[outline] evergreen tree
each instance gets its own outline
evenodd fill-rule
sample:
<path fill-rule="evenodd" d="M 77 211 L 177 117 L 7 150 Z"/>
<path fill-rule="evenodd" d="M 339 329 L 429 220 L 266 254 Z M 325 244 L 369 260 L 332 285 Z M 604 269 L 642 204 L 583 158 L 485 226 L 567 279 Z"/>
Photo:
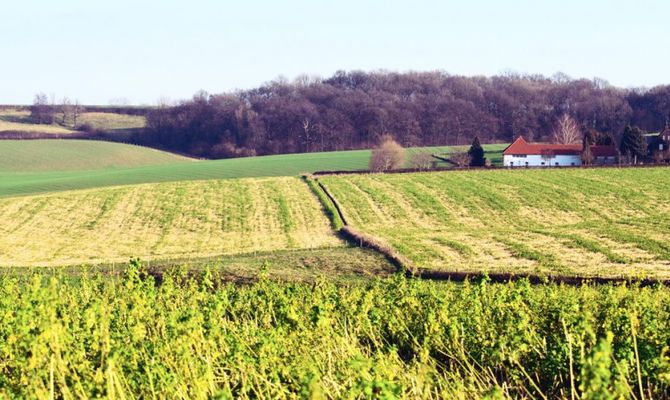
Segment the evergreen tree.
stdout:
<path fill-rule="evenodd" d="M 474 139 L 470 148 L 468 151 L 468 155 L 470 156 L 470 166 L 479 167 L 485 166 L 486 159 L 484 156 L 484 151 L 480 143 L 478 136 L 477 135 Z"/>
<path fill-rule="evenodd" d="M 629 158 L 629 162 L 633 160 L 637 161 L 645 156 L 647 152 L 647 145 L 642 130 L 635 126 L 627 126 L 624 131 L 622 137 L 620 147 L 621 154 Z"/>

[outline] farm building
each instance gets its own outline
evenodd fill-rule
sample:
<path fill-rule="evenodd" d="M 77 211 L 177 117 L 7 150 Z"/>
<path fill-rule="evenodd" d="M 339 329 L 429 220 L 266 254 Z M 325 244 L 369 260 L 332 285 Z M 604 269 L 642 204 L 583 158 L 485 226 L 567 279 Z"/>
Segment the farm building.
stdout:
<path fill-rule="evenodd" d="M 514 142 L 503 151 L 503 165 L 506 167 L 543 167 L 580 166 L 582 163 L 581 157 L 582 149 L 582 144 L 573 144 L 565 145 L 561 144 L 529 143 L 520 136 Z M 603 165 L 606 164 L 613 164 L 616 162 L 617 152 L 614 146 L 591 145 L 590 148 L 593 159 L 593 164 Z"/>
<path fill-rule="evenodd" d="M 651 152 L 659 151 L 664 152 L 662 151 L 667 151 L 670 144 L 670 127 L 666 127 L 666 128 L 656 135 L 652 135 L 648 137 L 649 148 Z"/>
<path fill-rule="evenodd" d="M 652 161 L 657 162 L 670 161 L 670 127 L 666 127 L 665 129 L 656 135 L 652 135 L 648 136 L 648 147 L 650 158 L 651 156 Z"/>

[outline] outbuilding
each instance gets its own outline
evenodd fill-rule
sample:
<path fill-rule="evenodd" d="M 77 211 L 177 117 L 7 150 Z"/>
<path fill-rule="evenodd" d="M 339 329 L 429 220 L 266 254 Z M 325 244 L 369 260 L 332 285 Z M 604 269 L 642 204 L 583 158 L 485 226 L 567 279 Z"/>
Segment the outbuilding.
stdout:
<path fill-rule="evenodd" d="M 554 167 L 577 166 L 582 165 L 582 144 L 567 144 L 528 143 L 523 137 L 519 136 L 514 142 L 503 151 L 503 165 L 506 167 Z M 593 164 L 603 165 L 616 163 L 617 153 L 615 146 L 593 145 L 590 148 L 593 159 Z"/>

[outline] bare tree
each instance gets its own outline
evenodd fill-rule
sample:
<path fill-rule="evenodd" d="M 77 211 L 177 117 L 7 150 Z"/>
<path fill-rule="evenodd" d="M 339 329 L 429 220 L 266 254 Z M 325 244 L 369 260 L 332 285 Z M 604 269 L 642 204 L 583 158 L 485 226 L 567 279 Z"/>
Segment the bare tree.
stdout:
<path fill-rule="evenodd" d="M 77 120 L 80 115 L 83 111 L 83 108 L 80 103 L 78 99 L 76 99 L 73 104 L 71 110 L 72 110 L 73 126 L 74 129 L 77 129 Z"/>
<path fill-rule="evenodd" d="M 66 125 L 66 123 L 72 113 L 72 104 L 71 100 L 67 97 L 64 97 L 62 100 L 60 109 L 61 117 L 61 123 L 62 125 Z"/>
<path fill-rule="evenodd" d="M 378 172 L 388 171 L 399 168 L 403 163 L 405 155 L 404 149 L 390 136 L 383 136 L 380 145 L 376 148 L 372 150 L 369 166 L 370 170 Z"/>
<path fill-rule="evenodd" d="M 459 167 L 462 167 L 469 166 L 471 162 L 471 156 L 466 152 L 457 152 L 450 154 L 450 155 L 449 159 Z"/>
<path fill-rule="evenodd" d="M 411 167 L 417 169 L 421 170 L 425 170 L 430 169 L 433 163 L 433 159 L 432 155 L 426 152 L 420 151 L 421 152 L 416 152 L 411 155 L 410 162 Z"/>
<path fill-rule="evenodd" d="M 50 123 L 52 120 L 52 111 L 50 107 L 47 95 L 43 93 L 39 93 L 34 96 L 33 104 L 30 109 L 31 113 L 31 119 L 36 123 L 41 124 Z"/>
<path fill-rule="evenodd" d="M 554 143 L 563 144 L 573 144 L 578 142 L 580 135 L 580 131 L 579 127 L 577 123 L 572 117 L 567 114 L 562 114 L 558 119 L 555 127 L 552 134 Z"/>

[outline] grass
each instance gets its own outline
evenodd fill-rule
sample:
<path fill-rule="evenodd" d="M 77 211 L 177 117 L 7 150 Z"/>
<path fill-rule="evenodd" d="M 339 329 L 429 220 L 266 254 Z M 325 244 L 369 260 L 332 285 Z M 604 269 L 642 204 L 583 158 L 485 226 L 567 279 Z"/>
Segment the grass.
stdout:
<path fill-rule="evenodd" d="M 99 187 L 175 181 L 277 176 L 294 176 L 321 170 L 358 170 L 367 168 L 370 155 L 370 150 L 355 150 L 350 151 L 292 154 L 205 161 L 189 163 L 175 163 L 128 168 L 111 168 L 86 171 L 62 171 L 54 170 L 35 172 L 28 167 L 22 170 L 15 168 L 8 170 L 0 170 L 0 197 L 26 195 L 49 192 L 92 188 Z M 409 154 L 420 151 L 429 152 L 444 152 L 449 147 L 407 149 Z M 29 151 L 24 151 L 25 159 L 12 162 L 26 166 L 33 162 Z"/>
<path fill-rule="evenodd" d="M 36 124 L 30 120 L 30 112 L 10 109 L 2 109 L 0 112 L 0 132 L 7 131 L 30 132 L 36 132 L 50 134 L 64 134 L 73 133 L 72 129 L 58 125 Z"/>
<path fill-rule="evenodd" d="M 284 282 L 315 282 L 323 279 L 340 284 L 358 283 L 365 280 L 393 275 L 396 271 L 383 256 L 374 251 L 358 247 L 336 247 L 280 250 L 249 253 L 183 258 L 166 258 L 141 261 L 154 274 L 169 274 L 175 270 L 187 271 L 193 275 L 208 270 L 216 271 L 218 277 L 224 281 L 238 284 L 254 282 L 264 278 Z M 0 275 L 17 276 L 39 274 L 56 276 L 63 275 L 86 278 L 97 274 L 112 279 L 123 275 L 128 261 L 119 262 L 103 262 L 99 264 L 83 265 L 34 266 L 4 267 L 0 268 Z"/>
<path fill-rule="evenodd" d="M 670 177 L 668 168 L 648 169 L 593 169 L 507 171 L 508 170 L 407 174 L 326 176 L 319 178 L 338 201 L 348 222 L 355 228 L 376 237 L 410 259 L 417 268 L 448 271 L 480 271 L 587 276 L 613 276 L 670 278 L 670 246 L 664 226 L 670 226 Z"/>
<path fill-rule="evenodd" d="M 144 128 L 146 124 L 146 119 L 144 116 L 120 114 L 104 112 L 85 112 L 77 120 L 78 125 L 88 124 L 95 130 L 106 132 L 123 131 L 139 129 Z"/>
<path fill-rule="evenodd" d="M 317 198 L 298 177 L 197 181 L 139 185 L 0 199 L 0 266 L 70 265 L 127 261 L 131 257 L 165 260 L 171 258 L 185 259 L 297 249 L 312 249 L 342 247 L 342 241 L 335 236 Z"/>
<path fill-rule="evenodd" d="M 503 163 L 503 156 L 502 151 L 510 144 L 486 144 L 482 146 L 485 151 L 485 156 L 487 160 L 491 161 L 492 165 L 497 166 L 501 166 Z M 467 152 L 470 146 L 453 146 L 446 151 L 441 154 L 448 158 L 450 154 L 456 152 Z"/>
<path fill-rule="evenodd" d="M 30 111 L 25 110 L 3 109 L 0 112 L 0 132 L 7 131 L 44 133 L 49 134 L 67 134 L 75 132 L 74 126 L 74 122 L 71 116 L 65 121 L 62 121 L 62 115 L 55 113 L 55 124 L 34 124 L 30 118 Z M 97 131 L 112 133 L 127 133 L 139 129 L 144 128 L 146 124 L 146 117 L 140 116 L 100 112 L 84 112 L 77 118 L 77 125 L 80 126 L 86 124 Z"/>
<path fill-rule="evenodd" d="M 0 174 L 10 172 L 28 173 L 62 171 L 82 171 L 112 169 L 134 167 L 149 165 L 160 165 L 173 164 L 192 161 L 188 158 L 150 148 L 119 143 L 85 140 L 46 140 L 0 140 Z"/>

